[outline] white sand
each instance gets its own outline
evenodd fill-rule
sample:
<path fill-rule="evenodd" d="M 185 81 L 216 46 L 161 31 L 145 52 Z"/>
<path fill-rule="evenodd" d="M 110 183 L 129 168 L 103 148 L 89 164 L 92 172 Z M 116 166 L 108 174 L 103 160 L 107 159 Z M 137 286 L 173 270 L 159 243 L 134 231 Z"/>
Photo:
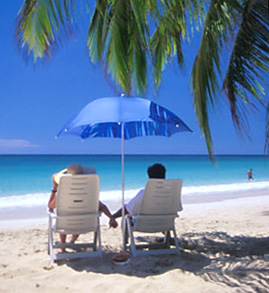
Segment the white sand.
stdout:
<path fill-rule="evenodd" d="M 16 220 L 0 220 L 0 292 L 107 292 L 111 293 L 128 292 L 192 292 L 269 292 L 269 195 L 269 191 L 267 195 L 259 196 L 255 194 L 250 197 L 243 197 L 216 202 L 209 202 L 192 204 L 184 203 L 184 210 L 176 221 L 176 227 L 182 250 L 181 256 L 156 256 L 132 258 L 130 263 L 124 266 L 117 266 L 111 262 L 111 257 L 121 248 L 121 229 L 112 230 L 108 228 L 104 219 L 101 231 L 102 235 L 103 256 L 102 260 L 91 260 L 87 259 L 62 262 L 58 264 L 51 264 L 47 252 L 47 233 L 46 218 L 42 217 L 38 219 L 30 218 L 30 214 L 25 215 L 23 220 L 18 215 Z"/>

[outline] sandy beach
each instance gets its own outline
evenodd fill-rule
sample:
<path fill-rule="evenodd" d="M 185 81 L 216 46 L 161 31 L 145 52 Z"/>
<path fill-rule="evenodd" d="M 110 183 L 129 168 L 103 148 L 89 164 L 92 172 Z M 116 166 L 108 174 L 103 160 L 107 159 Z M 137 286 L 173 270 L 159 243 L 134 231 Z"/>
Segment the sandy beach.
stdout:
<path fill-rule="evenodd" d="M 181 249 L 181 256 L 152 256 L 131 258 L 131 262 L 123 266 L 115 265 L 110 259 L 119 251 L 121 242 L 121 229 L 109 230 L 105 219 L 102 220 L 101 234 L 102 238 L 103 255 L 102 259 L 84 259 L 51 263 L 47 251 L 47 221 L 46 217 L 37 218 L 34 212 L 31 218 L 26 210 L 15 216 L 15 212 L 9 211 L 17 220 L 11 220 L 11 214 L 5 222 L 2 216 L 0 223 L 1 234 L 0 271 L 0 292 L 111 292 L 210 292 L 269 292 L 269 227 L 268 223 L 269 213 L 269 191 L 245 196 L 242 194 L 234 199 L 226 199 L 220 198 L 215 202 L 209 199 L 204 201 L 200 200 L 189 202 L 183 198 L 184 208 L 176 222 L 176 227 Z"/>

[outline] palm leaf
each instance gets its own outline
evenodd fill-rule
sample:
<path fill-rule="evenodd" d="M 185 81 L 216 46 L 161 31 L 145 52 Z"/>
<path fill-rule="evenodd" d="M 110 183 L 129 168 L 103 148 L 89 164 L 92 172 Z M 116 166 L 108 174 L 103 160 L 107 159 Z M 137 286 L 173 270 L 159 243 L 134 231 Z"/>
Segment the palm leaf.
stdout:
<path fill-rule="evenodd" d="M 200 0 L 183 1 L 173 0 L 161 0 L 157 1 L 153 0 L 131 0 L 105 1 L 97 0 L 94 12 L 91 21 L 88 33 L 87 42 L 89 50 L 89 54 L 93 62 L 99 62 L 103 63 L 106 72 L 111 74 L 112 78 L 116 84 L 120 84 L 123 90 L 128 93 L 135 91 L 143 95 L 147 88 L 147 78 L 148 62 L 152 60 L 155 89 L 157 89 L 161 81 L 161 76 L 165 67 L 174 56 L 177 56 L 178 65 L 183 63 L 183 56 L 181 44 L 181 37 L 187 37 L 187 31 L 186 10 L 191 11 L 190 15 L 195 15 L 191 22 L 203 13 L 203 8 Z"/>
<path fill-rule="evenodd" d="M 194 96 L 194 105 L 199 123 L 201 129 L 205 137 L 209 154 L 212 160 L 212 140 L 208 116 L 208 107 L 214 105 L 219 86 L 218 83 L 218 77 L 221 73 L 220 58 L 219 54 L 223 46 L 223 42 L 227 39 L 228 31 L 231 27 L 232 23 L 236 20 L 236 12 L 241 8 L 236 1 L 230 0 L 213 0 L 209 7 L 203 31 L 199 50 L 196 56 L 192 71 L 191 80 L 192 88 Z"/>
<path fill-rule="evenodd" d="M 260 1 L 247 1 L 243 14 L 242 21 L 233 48 L 229 64 L 223 86 L 227 95 L 230 105 L 231 112 L 234 123 L 238 130 L 244 130 L 247 134 L 246 122 L 241 118 L 246 116 L 246 109 L 245 105 L 254 106 L 250 99 L 250 95 L 260 102 L 266 108 L 266 103 L 262 102 L 265 95 L 265 82 L 264 78 L 268 73 L 269 56 L 268 37 L 268 1 L 258 0 Z M 267 135 L 267 147 L 268 145 L 268 133 Z"/>
<path fill-rule="evenodd" d="M 171 12 L 166 10 L 161 12 L 162 16 L 158 22 L 156 29 L 151 38 L 150 45 L 153 67 L 153 75 L 155 87 L 156 91 L 161 81 L 162 73 L 168 62 L 177 54 L 178 65 L 183 63 L 183 57 L 180 38 L 181 34 L 181 21 L 173 21 L 178 18 L 173 18 Z M 179 11 L 183 12 L 181 9 Z M 184 11 L 183 14 L 184 17 Z"/>
<path fill-rule="evenodd" d="M 105 50 L 105 44 L 107 37 L 111 20 L 110 13 L 111 15 L 110 8 L 108 1 L 96 0 L 96 5 L 95 9 L 91 18 L 91 22 L 89 28 L 87 38 L 87 44 L 92 62 L 102 61 L 102 55 Z"/>
<path fill-rule="evenodd" d="M 197 24 L 203 18 L 204 12 L 203 7 L 200 1 L 181 1 L 173 0 L 171 1 L 163 0 L 158 7 L 159 11 L 155 11 L 155 25 L 156 29 L 151 37 L 150 44 L 151 54 L 153 66 L 153 75 L 155 87 L 155 91 L 157 90 L 161 82 L 162 72 L 175 55 L 179 66 L 183 65 L 183 54 L 182 50 L 181 39 L 188 39 L 189 37 L 188 27 L 193 30 L 192 24 L 194 20 Z M 187 10 L 189 13 L 189 22 L 187 16 Z"/>
<path fill-rule="evenodd" d="M 76 9 L 76 0 L 25 0 L 19 12 L 16 27 L 16 36 L 18 40 L 18 44 L 21 49 L 24 50 L 27 55 L 33 55 L 34 60 L 50 55 L 52 50 L 60 43 L 60 34 L 62 30 L 66 33 L 70 33 L 72 24 L 76 21 L 75 15 Z"/>
<path fill-rule="evenodd" d="M 89 53 L 93 62 L 103 62 L 107 73 L 110 73 L 115 83 L 120 85 L 124 92 L 130 94 L 133 87 L 138 89 L 137 91 L 144 94 L 147 84 L 147 59 L 146 61 L 148 32 L 147 17 L 145 6 L 145 1 L 121 0 L 116 1 L 96 1 L 96 5 L 90 25 L 88 33 L 87 42 L 89 49 Z"/>

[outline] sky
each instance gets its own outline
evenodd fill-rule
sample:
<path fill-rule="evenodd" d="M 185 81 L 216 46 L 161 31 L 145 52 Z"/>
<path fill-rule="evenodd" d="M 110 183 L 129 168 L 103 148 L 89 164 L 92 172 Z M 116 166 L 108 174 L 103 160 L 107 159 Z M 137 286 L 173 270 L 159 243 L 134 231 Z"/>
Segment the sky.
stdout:
<path fill-rule="evenodd" d="M 55 139 L 56 135 L 66 122 L 88 103 L 97 98 L 115 96 L 113 88 L 105 77 L 100 66 L 91 64 L 86 50 L 86 24 L 69 40 L 54 52 L 52 57 L 44 62 L 36 64 L 24 58 L 17 48 L 14 33 L 17 13 L 23 1 L 19 0 L 2 2 L 0 13 L 0 137 L 0 154 L 120 154 L 120 140 L 108 138 L 90 138 L 84 141 L 75 136 L 63 136 Z M 185 132 L 176 134 L 170 138 L 160 137 L 152 137 L 136 138 L 125 142 L 125 154 L 207 154 L 206 144 L 199 128 L 195 114 L 190 86 L 190 74 L 198 42 L 185 47 L 185 64 L 181 70 L 173 64 L 164 71 L 162 84 L 157 95 L 153 94 L 152 86 L 150 86 L 146 98 L 154 101 L 174 112 L 192 129 L 193 133 Z M 210 121 L 213 143 L 213 150 L 215 154 L 263 154 L 265 126 L 265 112 L 249 112 L 249 132 L 251 140 L 238 135 L 233 125 L 225 98 L 220 95 L 219 100 L 210 114 Z"/>

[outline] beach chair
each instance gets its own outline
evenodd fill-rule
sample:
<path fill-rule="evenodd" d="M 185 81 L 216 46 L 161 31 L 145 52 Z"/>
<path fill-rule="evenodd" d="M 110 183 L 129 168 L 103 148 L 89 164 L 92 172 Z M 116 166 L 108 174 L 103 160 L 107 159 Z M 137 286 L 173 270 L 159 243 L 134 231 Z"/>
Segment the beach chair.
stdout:
<path fill-rule="evenodd" d="M 181 198 L 182 180 L 150 179 L 149 179 L 146 186 L 139 215 L 131 215 L 129 214 L 125 216 L 125 223 L 124 227 L 125 231 L 124 235 L 126 235 L 124 243 L 125 245 L 124 249 L 129 249 L 134 257 L 142 255 L 171 254 L 180 254 L 179 243 L 176 235 L 175 224 L 174 226 L 175 218 L 179 216 L 177 213 L 182 210 Z M 134 232 L 153 233 L 160 232 L 162 233 L 161 242 L 155 243 L 142 243 L 137 241 L 140 239 L 148 239 L 141 237 L 135 237 Z M 128 235 L 130 238 L 130 245 L 127 245 Z M 170 232 L 174 233 L 172 238 Z"/>
<path fill-rule="evenodd" d="M 48 212 L 49 217 L 48 238 L 48 251 L 52 261 L 67 259 L 93 257 L 101 257 L 102 255 L 99 217 L 100 215 L 98 211 L 99 207 L 99 176 L 90 174 L 92 175 L 63 175 L 60 179 L 57 196 L 56 213 Z M 54 237 L 55 232 L 66 234 L 81 234 L 88 233 L 93 234 L 91 238 L 89 234 L 89 242 L 85 243 L 67 243 L 63 244 L 58 242 L 54 242 L 53 235 Z M 56 251 L 60 249 L 66 249 L 66 252 L 60 253 Z"/>

